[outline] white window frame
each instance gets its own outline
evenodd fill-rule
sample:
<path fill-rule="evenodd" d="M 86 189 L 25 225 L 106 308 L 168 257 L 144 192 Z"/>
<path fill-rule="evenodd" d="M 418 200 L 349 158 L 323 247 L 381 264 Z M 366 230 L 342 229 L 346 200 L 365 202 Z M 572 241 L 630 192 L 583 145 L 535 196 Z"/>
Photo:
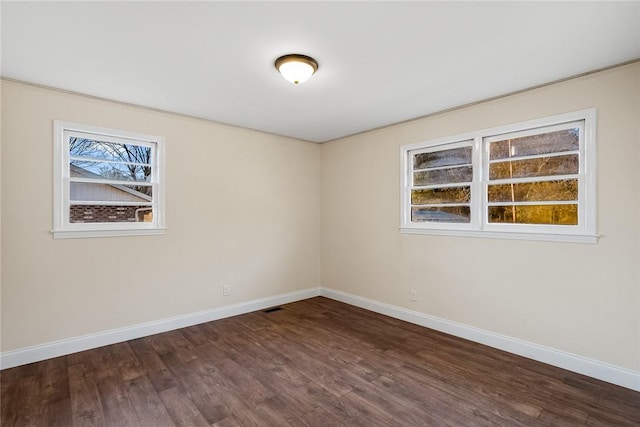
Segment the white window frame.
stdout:
<path fill-rule="evenodd" d="M 55 239 L 66 238 L 82 238 L 163 234 L 166 232 L 165 221 L 164 145 L 165 141 L 163 137 L 153 135 L 149 135 L 70 122 L 54 120 L 53 207 L 53 227 L 52 234 Z M 153 211 L 153 222 L 71 223 L 69 220 L 70 204 L 69 133 L 108 142 L 132 144 L 144 146 L 152 148 L 151 182 L 153 198 L 150 205 Z M 90 181 L 100 183 L 98 179 Z M 122 181 L 123 185 L 129 184 Z M 101 204 L 98 200 L 95 204 Z"/>
<path fill-rule="evenodd" d="M 592 108 L 564 114 L 471 132 L 459 135 L 400 146 L 401 194 L 400 233 L 514 239 L 590 243 L 597 243 L 599 237 L 597 233 L 596 208 L 596 109 Z M 578 182 L 578 225 L 552 225 L 489 223 L 487 218 L 488 162 L 488 145 L 492 139 L 503 139 L 513 133 L 529 132 L 534 135 L 539 128 L 562 127 L 574 122 L 581 122 Z M 471 185 L 471 217 L 469 223 L 411 222 L 411 192 L 413 155 L 421 150 L 448 149 L 463 145 L 465 141 L 472 142 L 473 181 Z"/>

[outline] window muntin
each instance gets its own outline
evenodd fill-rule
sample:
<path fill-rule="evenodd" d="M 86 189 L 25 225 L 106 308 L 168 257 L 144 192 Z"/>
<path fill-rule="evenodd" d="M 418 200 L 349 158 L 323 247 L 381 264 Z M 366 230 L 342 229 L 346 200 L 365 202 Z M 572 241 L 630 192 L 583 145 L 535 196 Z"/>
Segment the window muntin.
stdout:
<path fill-rule="evenodd" d="M 533 121 L 475 132 L 455 137 L 402 147 L 402 231 L 409 232 L 515 238 L 524 238 L 595 242 L 595 110 L 591 109 Z"/>
<path fill-rule="evenodd" d="M 164 229 L 163 216 L 163 138 L 56 121 L 54 125 L 56 146 L 54 200 L 54 237 L 84 237 L 141 234 L 156 234 Z"/>

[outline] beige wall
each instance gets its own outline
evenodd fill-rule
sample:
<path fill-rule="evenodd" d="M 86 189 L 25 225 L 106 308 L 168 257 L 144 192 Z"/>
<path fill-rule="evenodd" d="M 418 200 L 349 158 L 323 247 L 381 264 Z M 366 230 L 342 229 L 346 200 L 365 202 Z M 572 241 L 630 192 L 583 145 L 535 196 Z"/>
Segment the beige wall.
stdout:
<path fill-rule="evenodd" d="M 572 353 L 640 372 L 640 190 L 640 63 L 622 67 L 442 114 L 333 142 L 322 146 L 322 286 L 334 289 Z M 583 109 L 598 107 L 598 227 L 602 236 L 598 245 L 399 234 L 399 147 L 404 144 Z M 418 302 L 409 302 L 409 289 L 417 289 Z"/>
<path fill-rule="evenodd" d="M 224 125 L 3 81 L 2 86 L 2 350 L 6 351 L 160 319 L 269 296 L 319 286 L 319 255 L 320 146 Z M 52 239 L 52 134 L 54 118 L 166 137 L 167 235 L 154 236 L 57 240 Z M 232 296 L 222 297 L 222 284 L 230 284 Z"/>
<path fill-rule="evenodd" d="M 2 340 L 2 258 L 2 229 L 1 225 L 2 209 L 2 181 L 1 177 L 2 175 L 1 171 L 2 157 L 2 109 L 2 104 L 0 101 L 0 355 L 3 351 Z M 0 83 L 0 100 L 2 96 L 2 86 Z"/>

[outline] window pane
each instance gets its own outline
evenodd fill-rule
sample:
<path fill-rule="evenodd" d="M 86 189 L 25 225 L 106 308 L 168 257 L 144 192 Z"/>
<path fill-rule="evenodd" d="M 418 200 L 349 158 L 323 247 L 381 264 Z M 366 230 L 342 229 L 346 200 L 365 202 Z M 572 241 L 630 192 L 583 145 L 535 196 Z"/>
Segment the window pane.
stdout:
<path fill-rule="evenodd" d="M 413 205 L 450 203 L 462 203 L 469 202 L 470 200 L 471 191 L 469 186 L 463 187 L 453 187 L 417 190 L 412 190 L 411 197 L 411 201 Z"/>
<path fill-rule="evenodd" d="M 147 147 L 133 144 L 122 144 L 110 142 L 104 142 L 85 138 L 69 137 L 69 152 L 70 156 L 76 156 L 100 160 L 118 161 L 145 164 L 151 164 L 151 147 Z"/>
<path fill-rule="evenodd" d="M 472 147 L 462 147 L 453 149 L 422 153 L 414 155 L 414 170 L 456 165 L 471 164 L 472 160 Z"/>
<path fill-rule="evenodd" d="M 488 211 L 489 223 L 506 223 L 529 224 L 578 225 L 578 204 L 568 204 L 566 205 L 537 205 L 515 206 L 489 206 Z"/>
<path fill-rule="evenodd" d="M 466 182 L 472 181 L 472 166 L 463 166 L 459 167 L 414 172 L 414 185 L 427 185 Z"/>
<path fill-rule="evenodd" d="M 488 186 L 488 202 L 512 202 L 535 201 L 566 201 L 578 199 L 578 179 L 571 179 L 569 180 L 549 181 L 525 183 L 492 185 Z"/>
<path fill-rule="evenodd" d="M 451 207 L 413 207 L 411 210 L 411 222 L 440 222 L 463 223 L 470 223 L 470 206 L 453 206 Z"/>
<path fill-rule="evenodd" d="M 147 203 L 152 200 L 152 186 L 113 185 L 78 182 L 70 182 L 70 201 L 95 201 L 130 202 Z"/>
<path fill-rule="evenodd" d="M 565 130 L 535 135 L 492 142 L 489 144 L 490 160 L 521 156 L 533 155 L 569 151 L 577 151 L 579 148 L 579 128 L 574 128 Z"/>
<path fill-rule="evenodd" d="M 150 181 L 151 177 L 151 166 L 132 165 L 117 163 L 100 162 L 80 160 L 70 160 L 70 177 L 79 177 L 128 181 Z"/>
<path fill-rule="evenodd" d="M 549 157 L 493 163 L 489 165 L 489 179 L 503 179 L 527 177 L 561 175 L 577 174 L 579 171 L 579 157 L 577 153 L 572 155 Z"/>
<path fill-rule="evenodd" d="M 70 223 L 114 223 L 147 222 L 152 222 L 153 219 L 151 207 L 147 206 L 121 206 L 99 205 L 72 205 L 70 207 L 69 217 Z"/>

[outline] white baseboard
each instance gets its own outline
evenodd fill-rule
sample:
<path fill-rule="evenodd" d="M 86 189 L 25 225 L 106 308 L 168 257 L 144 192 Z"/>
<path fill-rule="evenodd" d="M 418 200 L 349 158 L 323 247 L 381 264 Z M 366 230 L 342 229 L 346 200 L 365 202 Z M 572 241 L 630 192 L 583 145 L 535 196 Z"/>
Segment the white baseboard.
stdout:
<path fill-rule="evenodd" d="M 311 298 L 320 295 L 355 306 L 449 334 L 585 375 L 640 392 L 640 373 L 591 359 L 506 336 L 410 310 L 327 288 L 316 287 L 303 290 L 221 307 L 121 328 L 6 352 L 0 354 L 0 368 L 4 369 L 142 337 L 255 311 L 279 305 Z"/>
<path fill-rule="evenodd" d="M 221 307 L 183 315 L 87 335 L 1 353 L 0 358 L 0 368 L 4 369 L 44 360 L 73 353 L 155 334 L 203 323 L 260 310 L 271 307 L 319 296 L 321 292 L 320 287 L 308 289 Z"/>
<path fill-rule="evenodd" d="M 634 390 L 640 391 L 640 373 L 570 353 L 547 347 L 473 327 L 376 301 L 324 287 L 320 290 L 322 296 L 392 317 L 482 344 L 551 365 Z"/>

